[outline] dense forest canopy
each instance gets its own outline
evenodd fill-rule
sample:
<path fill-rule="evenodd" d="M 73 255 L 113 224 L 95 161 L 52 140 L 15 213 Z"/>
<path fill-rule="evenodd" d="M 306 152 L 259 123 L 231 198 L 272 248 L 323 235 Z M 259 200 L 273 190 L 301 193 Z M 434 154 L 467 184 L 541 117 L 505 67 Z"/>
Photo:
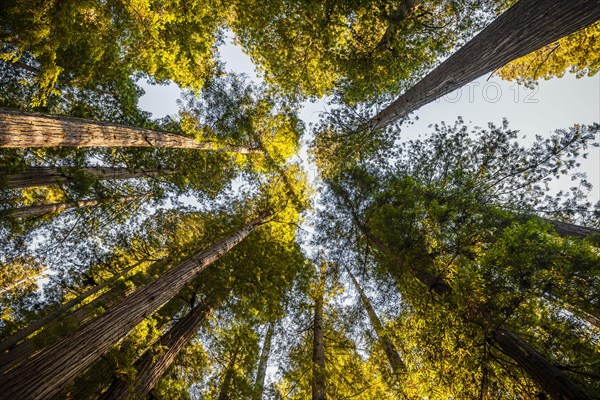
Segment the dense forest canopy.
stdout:
<path fill-rule="evenodd" d="M 600 6 L 593 0 L 389 0 L 324 1 L 300 0 L 231 1 L 79 0 L 55 1 L 7 0 L 0 5 L 0 391 L 9 399 L 462 399 L 591 399 L 600 397 L 600 202 L 591 195 L 598 177 L 588 177 L 579 166 L 599 146 L 600 119 L 556 127 L 553 133 L 517 131 L 507 119 L 479 128 L 464 118 L 435 122 L 416 139 L 402 136 L 414 111 L 481 76 L 493 74 L 528 88 L 570 74 L 588 80 L 599 71 Z M 175 83 L 181 90 L 177 114 L 158 119 L 139 107 L 142 80 L 152 85 Z M 227 36 L 254 62 L 262 82 L 228 71 L 219 51 Z M 300 117 L 304 102 L 327 98 L 328 110 L 311 122 Z M 311 180 L 309 168 L 319 171 Z"/>

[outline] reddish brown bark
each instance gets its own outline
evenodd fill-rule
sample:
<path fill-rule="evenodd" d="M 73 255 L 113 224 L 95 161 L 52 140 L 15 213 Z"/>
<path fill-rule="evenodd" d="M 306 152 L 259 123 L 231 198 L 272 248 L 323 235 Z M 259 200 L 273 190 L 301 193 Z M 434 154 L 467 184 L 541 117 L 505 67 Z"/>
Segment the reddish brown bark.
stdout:
<path fill-rule="evenodd" d="M 246 154 L 259 152 L 258 150 L 241 146 L 220 146 L 213 142 L 199 142 L 191 138 L 180 135 L 146 129 L 76 118 L 37 113 L 25 112 L 12 109 L 0 108 L 0 147 L 7 148 L 52 147 L 149 147 L 184 148 L 201 150 L 222 151 Z"/>
<path fill-rule="evenodd" d="M 589 26 L 600 18 L 600 8 L 596 0 L 520 0 L 446 60 L 369 121 L 369 129 L 383 128 L 390 123 L 486 74 L 491 73 L 511 61 L 528 54 L 567 35 Z"/>
<path fill-rule="evenodd" d="M 324 400 L 327 398 L 326 393 L 326 375 L 323 321 L 324 292 L 325 290 L 325 266 L 321 266 L 319 289 L 315 299 L 314 308 L 313 335 L 313 352 L 312 359 L 313 363 L 312 388 L 312 400 Z"/>
<path fill-rule="evenodd" d="M 159 278 L 139 289 L 121 302 L 56 344 L 43 350 L 0 377 L 0 391 L 6 398 L 31 399 L 43 399 L 58 393 L 65 386 L 114 345 L 147 316 L 151 314 L 170 299 L 207 267 L 220 258 L 245 238 L 267 219 L 265 215 L 249 222 L 235 232 L 213 245 L 189 258 L 178 266 L 166 272 Z"/>
<path fill-rule="evenodd" d="M 95 199 L 81 200 L 71 203 L 63 202 L 65 203 L 59 203 L 43 204 L 30 206 L 7 210 L 2 213 L 10 215 L 13 217 L 18 218 L 33 217 L 48 214 L 60 213 L 67 210 L 78 208 L 91 207 L 108 203 L 129 203 L 141 198 L 143 196 L 120 196 L 122 197 L 103 199 Z"/>

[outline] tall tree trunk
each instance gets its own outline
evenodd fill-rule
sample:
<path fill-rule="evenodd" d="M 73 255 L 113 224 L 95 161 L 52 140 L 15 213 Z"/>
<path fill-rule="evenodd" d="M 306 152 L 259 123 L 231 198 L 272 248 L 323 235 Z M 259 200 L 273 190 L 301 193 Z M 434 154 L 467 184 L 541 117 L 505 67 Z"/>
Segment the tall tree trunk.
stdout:
<path fill-rule="evenodd" d="M 313 352 L 312 359 L 313 363 L 312 378 L 312 400 L 326 400 L 326 381 L 325 356 L 323 326 L 323 310 L 324 302 L 325 280 L 325 264 L 322 265 L 320 277 L 319 288 L 314 304 L 313 339 Z"/>
<path fill-rule="evenodd" d="M 562 237 L 573 237 L 583 239 L 591 235 L 596 234 L 600 234 L 600 230 L 579 225 L 557 221 L 543 218 L 543 220 L 553 226 L 557 234 Z"/>
<path fill-rule="evenodd" d="M 501 15 L 471 40 L 369 121 L 369 129 L 382 128 L 397 119 L 455 90 L 487 73 L 491 73 L 509 62 L 532 52 L 567 35 L 589 26 L 600 18 L 600 9 L 597 0 L 519 0 L 516 4 Z"/>
<path fill-rule="evenodd" d="M 23 399 L 41 399 L 49 397 L 57 393 L 129 332 L 133 328 L 170 299 L 207 267 L 219 259 L 267 220 L 268 215 L 261 215 L 225 238 L 191 257 L 176 267 L 167 271 L 160 277 L 136 291 L 121 302 L 56 344 L 43 350 L 13 369 L 0 376 L 0 391 L 6 398 Z"/>
<path fill-rule="evenodd" d="M 46 186 L 59 183 L 67 182 L 73 179 L 69 171 L 71 168 L 47 167 L 27 167 L 24 171 L 14 174 L 5 175 L 4 180 L 7 189 L 19 189 L 37 186 Z M 84 167 L 77 170 L 100 180 L 127 179 L 154 177 L 172 174 L 174 170 L 162 169 L 140 170 L 134 171 L 120 167 Z"/>
<path fill-rule="evenodd" d="M 271 346 L 272 339 L 274 332 L 275 325 L 275 321 L 269 322 L 258 364 L 256 377 L 254 385 L 253 398 L 255 400 L 262 400 L 263 396 L 265 378 Z"/>
<path fill-rule="evenodd" d="M 576 301 L 567 300 L 556 294 L 545 291 L 543 295 L 546 299 L 552 302 L 558 303 L 560 307 L 568 311 L 577 317 L 595 327 L 600 329 L 600 311 L 596 308 L 590 309 L 589 304 L 582 304 Z"/>
<path fill-rule="evenodd" d="M 399 376 L 406 372 L 406 367 L 395 346 L 389 337 L 384 327 L 366 295 L 361 287 L 355 277 L 347 267 L 346 269 L 355 287 L 359 293 L 362 302 L 366 310 L 372 326 L 384 350 L 394 373 Z"/>
<path fill-rule="evenodd" d="M 137 372 L 135 377 L 129 381 L 116 379 L 106 392 L 102 395 L 102 399 L 110 400 L 139 399 L 145 398 L 157 382 L 172 363 L 181 350 L 194 338 L 201 324 L 205 322 L 214 309 L 228 293 L 207 298 L 180 320 L 167 332 L 158 341 L 159 350 L 155 351 L 151 349 L 145 352 L 134 366 Z"/>
<path fill-rule="evenodd" d="M 0 148 L 58 147 L 147 147 L 180 148 L 232 152 L 243 154 L 255 153 L 259 150 L 241 146 L 221 146 L 213 142 L 199 142 L 191 138 L 175 134 L 84 119 L 21 111 L 12 109 L 0 108 Z"/>
<path fill-rule="evenodd" d="M 50 322 L 61 315 L 114 282 L 147 260 L 144 259 L 131 265 L 100 284 L 93 287 L 67 302 L 62 304 L 47 314 L 31 323 L 23 329 L 10 336 L 0 343 L 0 354 L 15 347 L 16 343 L 17 344 L 28 336 L 44 327 Z M 0 365 L 4 364 L 0 360 Z"/>
<path fill-rule="evenodd" d="M 61 203 L 55 203 L 35 205 L 13 209 L 5 210 L 0 214 L 6 214 L 16 218 L 33 217 L 48 214 L 60 213 L 67 210 L 78 208 L 91 207 L 108 203 L 126 203 L 134 201 L 145 196 L 136 195 L 132 196 L 122 196 L 114 198 L 100 199 L 95 199 L 79 200 L 72 203 L 67 202 Z"/>
<path fill-rule="evenodd" d="M 218 400 L 230 400 L 231 383 L 235 373 L 234 369 L 236 362 L 237 357 L 239 350 L 239 345 L 235 350 L 235 351 L 228 363 L 224 377 L 219 393 Z"/>
<path fill-rule="evenodd" d="M 490 327 L 494 328 L 489 338 L 499 346 L 502 351 L 516 362 L 541 389 L 553 398 L 569 400 L 591 400 L 590 396 L 581 388 L 551 364 L 542 356 L 503 326 L 497 327 L 496 322 L 491 317 L 492 313 L 485 304 L 479 307 L 479 315 L 475 316 L 480 318 Z M 432 292 L 449 301 L 449 296 L 453 290 L 443 278 L 435 276 L 421 267 L 412 265 L 407 268 L 399 259 L 400 269 L 408 271 L 411 275 L 424 285 Z M 373 242 L 379 250 L 391 256 L 392 251 L 370 232 L 366 226 L 357 220 L 357 224 L 363 233 Z"/>

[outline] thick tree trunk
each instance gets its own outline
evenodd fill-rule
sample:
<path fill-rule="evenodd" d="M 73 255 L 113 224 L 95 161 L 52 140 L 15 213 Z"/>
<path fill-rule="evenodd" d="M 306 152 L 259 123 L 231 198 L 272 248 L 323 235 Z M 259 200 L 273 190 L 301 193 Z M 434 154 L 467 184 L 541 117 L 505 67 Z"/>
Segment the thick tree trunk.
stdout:
<path fill-rule="evenodd" d="M 597 0 L 519 0 L 515 5 L 501 15 L 475 37 L 369 121 L 369 129 L 382 128 L 390 123 L 488 73 L 492 72 L 513 60 L 530 53 L 567 35 L 589 26 L 600 18 L 600 9 Z"/>
<path fill-rule="evenodd" d="M 47 398 L 57 393 L 144 319 L 164 304 L 211 264 L 219 259 L 244 239 L 260 225 L 266 221 L 267 216 L 264 215 L 249 222 L 235 232 L 213 245 L 189 258 L 178 266 L 165 272 L 162 276 L 136 291 L 121 302 L 56 344 L 43 350 L 13 369 L 0 376 L 0 391 L 6 398 L 23 399 L 40 399 Z"/>
<path fill-rule="evenodd" d="M 557 221 L 544 218 L 544 221 L 552 225 L 559 236 L 564 237 L 574 237 L 582 239 L 594 234 L 600 234 L 600 230 L 574 224 Z"/>
<path fill-rule="evenodd" d="M 126 381 L 117 379 L 101 397 L 106 400 L 127 399 L 140 399 L 145 398 L 179 353 L 195 336 L 201 324 L 205 322 L 216 306 L 221 300 L 221 296 L 206 299 L 177 323 L 159 339 L 158 345 L 161 348 L 157 351 L 149 350 L 134 364 L 137 374 L 131 381 Z"/>
<path fill-rule="evenodd" d="M 312 400 L 326 400 L 326 376 L 324 340 L 323 327 L 323 313 L 325 281 L 325 271 L 323 266 L 321 272 L 319 290 L 315 300 L 314 309 L 313 334 L 313 352 L 312 359 L 313 363 L 312 380 Z"/>
<path fill-rule="evenodd" d="M 7 214 L 15 218 L 20 218 L 33 217 L 48 214 L 60 213 L 67 210 L 78 208 L 91 207 L 108 203 L 126 203 L 134 201 L 144 196 L 134 195 L 136 196 L 123 196 L 114 198 L 102 199 L 95 199 L 81 200 L 71 203 L 59 203 L 43 204 L 18 208 L 3 211 L 2 214 Z"/>
<path fill-rule="evenodd" d="M 269 322 L 258 364 L 256 377 L 254 385 L 253 398 L 255 400 L 262 400 L 263 396 L 265 378 L 271 346 L 272 338 L 274 333 L 275 323 L 274 321 Z"/>
<path fill-rule="evenodd" d="M 362 288 L 354 276 L 348 268 L 346 269 L 355 287 L 359 293 L 362 302 L 367 312 L 370 321 L 382 347 L 383 347 L 393 371 L 398 377 L 406 372 L 406 367 L 395 346 L 387 334 L 383 325 Z"/>
<path fill-rule="evenodd" d="M 494 329 L 490 336 L 491 340 L 498 345 L 503 352 L 514 360 L 544 392 L 556 399 L 575 400 L 591 400 L 584 390 L 577 385 L 551 364 L 542 356 L 503 326 L 496 327 L 496 322 L 490 317 L 493 313 L 483 304 L 479 309 L 479 314 L 473 317 L 478 318 Z M 437 277 L 422 268 L 412 265 L 408 268 L 399 260 L 400 270 L 407 270 L 410 274 L 434 293 L 446 299 L 453 291 L 451 286 L 441 277 Z M 376 238 L 373 242 L 381 251 L 389 255 L 392 251 L 370 232 L 366 226 L 357 221 L 359 228 L 369 238 Z"/>
<path fill-rule="evenodd" d="M 0 108 L 0 148 L 60 147 L 147 147 L 184 148 L 202 150 L 233 152 L 243 154 L 256 153 L 258 150 L 241 146 L 220 146 L 213 142 L 198 142 L 191 138 L 175 134 L 90 120 L 37 113 L 25 112 L 12 109 Z"/>
<path fill-rule="evenodd" d="M 4 175 L 4 181 L 6 189 L 20 189 L 38 186 L 46 186 L 54 184 L 67 182 L 73 179 L 68 168 L 46 167 L 27 167 L 24 171 L 14 174 Z M 172 174 L 172 170 L 163 169 L 141 170 L 133 171 L 126 168 L 112 167 L 85 167 L 78 170 L 99 180 L 130 179 L 139 178 L 154 177 Z"/>
<path fill-rule="evenodd" d="M 47 324 L 91 296 L 103 289 L 147 260 L 144 259 L 124 269 L 102 283 L 93 287 L 71 300 L 62 304 L 47 314 L 31 323 L 23 329 L 17 332 L 0 343 L 0 353 L 2 353 L 13 348 L 22 340 L 36 331 L 43 328 Z M 1 360 L 0 365 L 2 365 Z"/>

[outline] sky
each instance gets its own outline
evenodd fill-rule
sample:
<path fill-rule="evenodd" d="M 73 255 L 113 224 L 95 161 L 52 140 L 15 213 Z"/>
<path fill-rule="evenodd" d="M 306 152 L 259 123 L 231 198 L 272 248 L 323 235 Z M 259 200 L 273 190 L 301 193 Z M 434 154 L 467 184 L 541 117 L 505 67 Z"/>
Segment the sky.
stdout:
<path fill-rule="evenodd" d="M 452 124 L 460 115 L 468 125 L 485 127 L 489 121 L 499 125 L 504 117 L 508 119 L 510 128 L 519 130 L 521 134 L 533 139 L 535 135 L 550 136 L 556 129 L 569 127 L 575 124 L 589 124 L 600 121 L 600 75 L 578 79 L 567 73 L 563 78 L 557 78 L 547 81 L 541 80 L 535 90 L 529 90 L 512 82 L 506 82 L 495 76 L 485 76 L 417 110 L 413 115 L 418 118 L 413 125 L 402 127 L 401 135 L 407 139 L 412 139 L 432 131 L 428 126 L 443 121 Z M 166 86 L 153 86 L 141 82 L 146 93 L 140 101 L 140 108 L 152 112 L 154 117 L 177 114 L 176 102 L 180 94 L 179 88 L 173 84 Z M 226 64 L 226 70 L 246 74 L 256 82 L 261 81 L 250 59 L 227 38 L 224 45 L 219 48 L 222 61 Z M 589 199 L 594 203 L 600 200 L 600 148 L 594 148 L 589 151 L 588 159 L 582 159 L 581 170 L 587 173 L 588 179 L 594 187 Z M 318 121 L 319 113 L 328 109 L 324 100 L 313 103 L 305 102 L 299 115 L 307 125 Z M 310 164 L 304 147 L 299 156 L 303 161 L 311 179 L 315 179 L 316 171 Z M 553 190 L 568 189 L 570 180 L 568 176 L 553 186 Z"/>

